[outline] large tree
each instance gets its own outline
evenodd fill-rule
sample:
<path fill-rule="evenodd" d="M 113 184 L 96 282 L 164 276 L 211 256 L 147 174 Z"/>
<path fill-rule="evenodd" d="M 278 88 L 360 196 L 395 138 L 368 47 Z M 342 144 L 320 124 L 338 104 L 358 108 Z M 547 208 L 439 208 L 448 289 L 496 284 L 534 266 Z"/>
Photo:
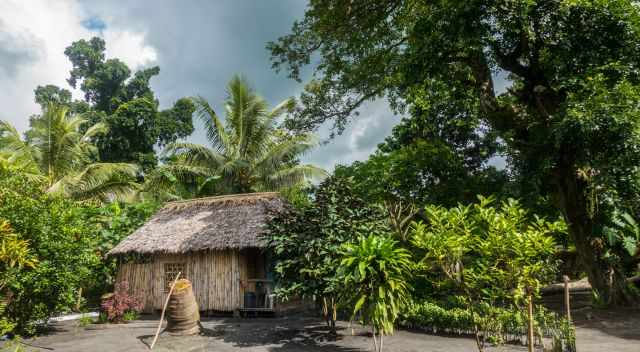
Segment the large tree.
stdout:
<path fill-rule="evenodd" d="M 72 65 L 68 82 L 73 88 L 80 88 L 84 93 L 85 102 L 72 102 L 67 90 L 52 86 L 37 87 L 35 100 L 39 103 L 52 100 L 77 109 L 89 110 L 88 116 L 90 124 L 103 123 L 108 124 L 109 132 L 99 137 L 96 142 L 101 160 L 108 162 L 131 162 L 140 164 L 146 171 L 157 164 L 154 146 L 158 145 L 162 146 L 188 136 L 193 132 L 192 117 L 195 107 L 188 97 L 180 99 L 169 109 L 159 110 L 159 103 L 150 86 L 150 80 L 160 72 L 159 67 L 155 66 L 138 71 L 133 74 L 128 66 L 117 58 L 105 59 L 105 43 L 103 39 L 95 37 L 88 41 L 83 39 L 73 43 L 64 50 Z"/>
<path fill-rule="evenodd" d="M 622 273 L 605 258 L 606 250 L 601 231 L 614 206 L 625 206 L 637 211 L 639 149 L 640 83 L 638 72 L 640 53 L 640 11 L 635 0 L 491 0 L 433 1 L 394 0 L 386 1 L 350 0 L 318 0 L 310 2 L 303 20 L 296 22 L 290 34 L 269 45 L 276 69 L 286 68 L 292 78 L 299 79 L 302 67 L 317 61 L 314 78 L 301 97 L 302 104 L 290 126 L 305 130 L 316 128 L 322 122 L 332 119 L 340 131 L 364 101 L 387 96 L 395 108 L 431 102 L 429 90 L 469 93 L 478 104 L 477 117 L 508 146 L 510 168 L 528 190 L 547 197 L 565 216 L 580 259 L 592 285 L 605 300 L 621 303 L 628 299 Z M 507 88 L 496 90 L 496 79 Z M 469 113 L 469 109 L 461 108 L 458 115 Z"/>
<path fill-rule="evenodd" d="M 271 109 L 263 98 L 256 94 L 243 78 L 236 76 L 229 83 L 227 87 L 228 97 L 223 108 L 226 114 L 224 123 L 206 100 L 202 98 L 195 99 L 198 108 L 197 114 L 204 123 L 210 147 L 192 143 L 174 143 L 169 146 L 168 152 L 173 154 L 175 161 L 169 167 L 180 175 L 192 173 L 210 176 L 207 180 L 213 182 L 201 188 L 206 192 L 219 193 L 242 193 L 260 191 L 275 191 L 296 185 L 312 177 L 324 175 L 324 171 L 310 164 L 301 164 L 297 159 L 316 145 L 313 135 L 307 134 L 290 135 L 278 127 L 277 118 L 292 108 L 294 102 L 289 98 Z"/>
<path fill-rule="evenodd" d="M 461 202 L 466 203 L 476 201 L 476 194 L 500 193 L 508 183 L 506 170 L 498 170 L 491 164 L 492 158 L 496 156 L 500 146 L 494 133 L 482 125 L 477 113 L 479 107 L 475 99 L 466 92 L 449 92 L 443 89 L 424 92 L 430 95 L 429 103 L 411 105 L 409 113 L 393 130 L 391 134 L 366 161 L 358 161 L 348 166 L 340 166 L 335 169 L 337 174 L 354 177 L 356 188 L 367 199 L 381 202 L 400 201 L 407 203 L 453 206 Z M 468 111 L 462 116 L 459 111 Z"/>

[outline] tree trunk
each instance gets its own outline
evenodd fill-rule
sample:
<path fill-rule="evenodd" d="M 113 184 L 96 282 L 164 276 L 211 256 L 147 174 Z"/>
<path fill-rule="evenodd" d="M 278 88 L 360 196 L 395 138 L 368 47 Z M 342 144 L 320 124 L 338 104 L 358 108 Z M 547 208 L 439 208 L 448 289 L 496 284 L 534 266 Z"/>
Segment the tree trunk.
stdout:
<path fill-rule="evenodd" d="M 471 301 L 471 305 L 470 303 L 469 308 L 471 315 L 471 319 L 473 324 L 475 341 L 479 352 L 484 352 L 484 336 L 481 336 L 481 333 L 476 321 L 474 306 L 475 308 L 475 303 L 472 299 Z M 470 297 L 468 293 L 466 297 Z"/>
<path fill-rule="evenodd" d="M 371 328 L 372 332 L 372 336 L 374 344 L 374 351 L 378 352 L 378 344 L 376 338 L 376 331 L 374 327 L 372 326 Z"/>
<path fill-rule="evenodd" d="M 573 167 L 558 168 L 556 176 L 558 202 L 568 226 L 568 231 L 576 247 L 578 261 L 587 274 L 591 286 L 597 293 L 602 301 L 607 304 L 622 305 L 631 303 L 632 299 L 626 289 L 625 277 L 602 258 L 603 250 L 606 245 L 603 238 L 599 238 L 593 234 L 593 214 L 589 214 L 589 200 L 587 196 L 588 185 L 586 181 L 579 178 L 576 171 Z"/>
<path fill-rule="evenodd" d="M 533 313 L 534 315 L 533 308 L 533 297 L 529 288 L 527 293 L 528 303 L 528 329 L 527 340 L 528 352 L 534 352 L 534 324 Z"/>
<path fill-rule="evenodd" d="M 332 298 L 331 301 L 332 308 L 331 319 L 331 331 L 330 331 L 333 335 L 337 335 L 336 325 L 337 317 L 337 305 L 334 298 Z"/>
<path fill-rule="evenodd" d="M 337 305 L 334 297 L 331 297 L 330 301 L 327 300 L 327 297 L 323 297 L 323 305 L 322 309 L 323 317 L 329 329 L 329 334 L 333 335 L 337 335 L 336 323 L 337 317 Z"/>
<path fill-rule="evenodd" d="M 328 306 L 327 302 L 326 297 L 322 297 L 323 304 L 322 305 L 322 311 L 323 317 L 326 323 L 328 328 L 332 327 L 330 325 L 328 313 Z"/>

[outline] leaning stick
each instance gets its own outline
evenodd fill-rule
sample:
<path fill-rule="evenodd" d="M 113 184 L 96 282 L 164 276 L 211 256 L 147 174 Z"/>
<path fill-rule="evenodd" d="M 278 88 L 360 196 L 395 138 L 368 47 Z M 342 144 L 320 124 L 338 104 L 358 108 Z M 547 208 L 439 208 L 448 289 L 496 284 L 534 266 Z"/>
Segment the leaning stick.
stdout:
<path fill-rule="evenodd" d="M 571 317 L 570 298 L 569 281 L 569 277 L 566 275 L 563 276 L 564 286 L 564 302 L 566 314 L 566 318 L 568 322 L 571 322 Z"/>
<path fill-rule="evenodd" d="M 169 300 L 175 285 L 179 278 L 181 274 L 181 272 L 179 272 L 176 276 L 171 286 L 164 304 L 159 323 L 156 333 L 151 345 L 150 346 L 150 350 L 152 350 L 159 336 L 164 317 L 165 311 L 167 307 Z"/>

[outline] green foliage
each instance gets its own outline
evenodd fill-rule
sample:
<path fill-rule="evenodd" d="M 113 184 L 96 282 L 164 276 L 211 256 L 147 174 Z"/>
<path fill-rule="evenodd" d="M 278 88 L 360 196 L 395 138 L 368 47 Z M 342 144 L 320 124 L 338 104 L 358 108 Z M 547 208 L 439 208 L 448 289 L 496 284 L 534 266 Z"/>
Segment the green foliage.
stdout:
<path fill-rule="evenodd" d="M 115 281 L 115 276 L 117 272 L 117 261 L 113 258 L 106 258 L 107 252 L 140 227 L 161 207 L 160 203 L 144 201 L 135 203 L 127 203 L 115 202 L 99 207 L 83 207 L 82 212 L 83 218 L 94 226 L 95 241 L 92 245 L 96 254 L 102 257 L 101 265 L 93 269 L 93 282 L 84 289 L 89 303 L 95 305 L 99 303 L 99 298 L 103 293 L 108 291 Z"/>
<path fill-rule="evenodd" d="M 225 103 L 225 125 L 204 98 L 195 99 L 198 115 L 204 123 L 210 147 L 189 143 L 174 143 L 169 146 L 168 152 L 174 156 L 175 162 L 171 166 L 176 176 L 198 174 L 205 177 L 205 183 L 199 186 L 198 193 L 204 195 L 279 190 L 299 184 L 312 177 L 323 176 L 325 172 L 312 165 L 300 164 L 298 158 L 317 144 L 311 134 L 292 135 L 277 127 L 277 118 L 291 109 L 293 102 L 289 98 L 270 110 L 266 101 L 252 90 L 247 81 L 239 77 L 234 77 L 229 83 L 227 89 L 228 97 Z M 211 179 L 212 176 L 220 176 L 216 179 Z"/>
<path fill-rule="evenodd" d="M 503 145 L 510 173 L 518 186 L 516 193 L 520 198 L 546 201 L 564 215 L 580 261 L 592 284 L 610 303 L 624 303 L 631 300 L 624 289 L 624 271 L 608 259 L 601 228 L 608 224 L 614 205 L 621 204 L 632 213 L 638 213 L 638 166 L 640 155 L 638 99 L 640 90 L 637 58 L 640 54 L 640 9 L 633 0 L 571 1 L 521 0 L 427 2 L 404 0 L 383 3 L 361 0 L 348 1 L 311 1 L 302 20 L 294 23 L 290 33 L 269 44 L 274 68 L 287 70 L 291 78 L 299 80 L 304 67 L 314 62 L 314 74 L 300 97 L 300 106 L 288 121 L 289 127 L 309 132 L 330 119 L 339 132 L 354 117 L 363 102 L 386 97 L 397 112 L 418 109 L 427 113 L 426 130 L 437 136 L 447 136 L 450 127 L 459 122 L 470 127 L 471 141 L 494 135 Z M 447 138 L 448 146 L 459 161 L 464 152 L 455 148 L 455 139 Z"/>
<path fill-rule="evenodd" d="M 285 298 L 293 296 L 316 297 L 325 305 L 324 312 L 330 326 L 335 328 L 335 315 L 329 311 L 335 311 L 340 300 L 345 292 L 345 286 L 338 276 L 338 270 L 341 259 L 337 254 L 344 244 L 357 242 L 361 236 L 371 233 L 380 233 L 388 229 L 384 221 L 384 215 L 381 209 L 370 206 L 354 194 L 349 180 L 331 177 L 321 183 L 312 193 L 313 204 L 298 209 L 292 208 L 280 214 L 269 223 L 269 231 L 265 238 L 272 252 L 275 263 L 275 272 L 278 284 L 276 294 Z"/>
<path fill-rule="evenodd" d="M 82 327 L 86 327 L 94 323 L 94 318 L 86 314 L 82 314 L 78 321 L 78 326 Z"/>
<path fill-rule="evenodd" d="M 496 343 L 520 342 L 526 336 L 528 315 L 522 310 L 497 307 L 487 307 L 488 312 L 482 317 L 476 314 L 469 309 L 459 306 L 449 306 L 435 302 L 425 301 L 419 303 L 411 302 L 407 308 L 403 310 L 399 319 L 399 324 L 405 327 L 422 329 L 434 333 L 458 334 L 463 335 L 473 334 L 476 327 L 487 334 L 486 338 Z M 575 331 L 566 320 L 560 318 L 554 313 L 547 310 L 542 306 L 535 311 L 534 320 L 540 336 L 553 338 L 553 346 L 564 346 L 572 344 L 575 346 Z M 572 349 L 559 349 L 565 351 Z"/>
<path fill-rule="evenodd" d="M 139 318 L 139 313 L 135 311 L 131 310 L 124 312 L 122 319 L 125 322 L 133 321 Z"/>
<path fill-rule="evenodd" d="M 465 297 L 465 307 L 482 319 L 494 320 L 492 306 L 506 307 L 521 306 L 528 294 L 537 295 L 541 287 L 553 280 L 556 267 L 554 259 L 555 247 L 553 235 L 566 231 L 566 225 L 562 222 L 549 222 L 537 217 L 531 218 L 517 202 L 511 199 L 502 203 L 497 207 L 492 207 L 493 199 L 480 197 L 478 204 L 447 209 L 436 206 L 428 206 L 425 210 L 428 223 L 416 223 L 412 243 L 425 252 L 421 262 L 427 272 L 434 271 L 441 273 L 440 284 L 452 287 Z M 484 338 L 489 335 L 480 331 L 478 326 L 476 333 L 480 349 L 484 344 Z"/>
<path fill-rule="evenodd" d="M 141 165 L 144 170 L 149 170 L 158 163 L 153 147 L 158 144 L 165 145 L 187 136 L 193 132 L 192 117 L 195 108 L 190 99 L 184 98 L 177 100 L 173 107 L 162 111 L 158 111 L 158 102 L 149 85 L 150 79 L 159 74 L 160 70 L 157 66 L 138 71 L 131 78 L 131 71 L 120 59 L 105 59 L 105 43 L 103 39 L 95 37 L 88 41 L 84 40 L 74 42 L 64 50 L 72 65 L 68 82 L 74 88 L 79 87 L 85 94 L 85 99 L 90 107 L 88 115 L 92 124 L 105 123 L 109 128 L 108 132 L 98 137 L 97 142 L 100 159 L 106 162 L 129 162 Z"/>
<path fill-rule="evenodd" d="M 12 331 L 17 326 L 6 314 L 7 306 L 11 299 L 12 293 L 5 290 L 5 287 L 11 283 L 22 269 L 35 267 L 37 263 L 29 246 L 29 242 L 20 238 L 20 236 L 14 232 L 7 221 L 0 219 L 0 337 Z"/>
<path fill-rule="evenodd" d="M 23 268 L 14 272 L 5 286 L 8 298 L 5 313 L 16 326 L 16 332 L 29 334 L 34 332 L 38 321 L 45 321 L 54 314 L 67 311 L 76 304 L 78 288 L 90 284 L 94 276 L 94 270 L 101 265 L 100 257 L 95 251 L 95 228 L 82 216 L 83 206 L 68 200 L 43 193 L 41 185 L 30 182 L 18 175 L 0 178 L 0 218 L 6 219 L 21 239 L 29 242 L 30 251 L 38 264 L 32 268 Z"/>
<path fill-rule="evenodd" d="M 313 189 L 309 186 L 304 184 L 298 184 L 291 187 L 286 188 L 280 191 L 280 195 L 290 204 L 297 209 L 302 209 L 311 206 L 312 202 L 310 198 Z"/>
<path fill-rule="evenodd" d="M 402 120 L 368 160 L 362 162 L 356 161 L 350 166 L 336 168 L 336 174 L 353 176 L 356 184 L 356 190 L 362 193 L 365 198 L 378 202 L 395 199 L 418 204 L 437 204 L 445 206 L 455 206 L 458 202 L 467 203 L 474 202 L 476 194 L 496 194 L 507 193 L 507 174 L 505 170 L 499 171 L 494 167 L 486 164 L 500 150 L 495 135 L 483 125 L 478 117 L 479 104 L 469 92 L 445 90 L 441 83 L 435 82 L 434 86 L 424 89 L 421 99 L 412 106 L 409 112 L 410 116 Z"/>
<path fill-rule="evenodd" d="M 342 258 L 340 263 L 339 274 L 349 293 L 353 306 L 352 318 L 359 313 L 363 324 L 372 326 L 374 343 L 377 351 L 381 351 L 383 344 L 383 336 L 393 334 L 395 321 L 408 300 L 410 288 L 406 281 L 410 275 L 412 267 L 411 254 L 405 249 L 397 247 L 397 242 L 393 240 L 385 233 L 371 233 L 366 238 L 362 238 L 356 243 L 348 243 L 343 246 L 340 253 Z"/>
<path fill-rule="evenodd" d="M 633 217 L 627 213 L 614 213 L 613 222 L 614 226 L 604 228 L 604 232 L 608 239 L 609 245 L 614 246 L 621 245 L 631 257 L 640 254 L 640 227 Z"/>
<path fill-rule="evenodd" d="M 96 162 L 97 149 L 93 143 L 94 139 L 107 131 L 107 126 L 101 123 L 89 127 L 84 133 L 80 130 L 88 121 L 78 115 L 68 115 L 68 107 L 49 104 L 41 116 L 31 119 L 31 127 L 26 133 L 26 140 L 22 140 L 13 126 L 6 122 L 0 120 L 0 141 L 0 151 L 7 154 L 10 167 L 6 171 L 17 171 L 32 179 L 44 181 L 47 192 L 75 199 L 90 199 L 107 201 L 130 194 L 136 188 L 135 177 L 138 171 L 137 167 L 131 164 Z"/>
<path fill-rule="evenodd" d="M 72 100 L 72 96 L 69 90 L 53 85 L 47 85 L 43 86 L 38 86 L 35 90 L 35 101 L 44 111 L 49 105 L 66 106 L 72 114 L 84 113 L 90 110 L 89 104 L 81 100 Z M 32 121 L 38 118 L 38 115 L 34 115 L 29 119 Z"/>

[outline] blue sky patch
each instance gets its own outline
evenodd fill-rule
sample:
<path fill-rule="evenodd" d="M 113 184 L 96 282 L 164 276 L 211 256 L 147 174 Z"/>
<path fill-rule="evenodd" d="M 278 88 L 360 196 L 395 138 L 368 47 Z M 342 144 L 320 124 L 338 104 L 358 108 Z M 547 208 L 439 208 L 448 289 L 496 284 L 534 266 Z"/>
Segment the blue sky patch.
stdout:
<path fill-rule="evenodd" d="M 96 31 L 99 32 L 103 31 L 106 27 L 106 23 L 99 17 L 98 16 L 94 16 L 89 18 L 82 21 L 81 24 L 86 28 L 92 31 Z"/>

